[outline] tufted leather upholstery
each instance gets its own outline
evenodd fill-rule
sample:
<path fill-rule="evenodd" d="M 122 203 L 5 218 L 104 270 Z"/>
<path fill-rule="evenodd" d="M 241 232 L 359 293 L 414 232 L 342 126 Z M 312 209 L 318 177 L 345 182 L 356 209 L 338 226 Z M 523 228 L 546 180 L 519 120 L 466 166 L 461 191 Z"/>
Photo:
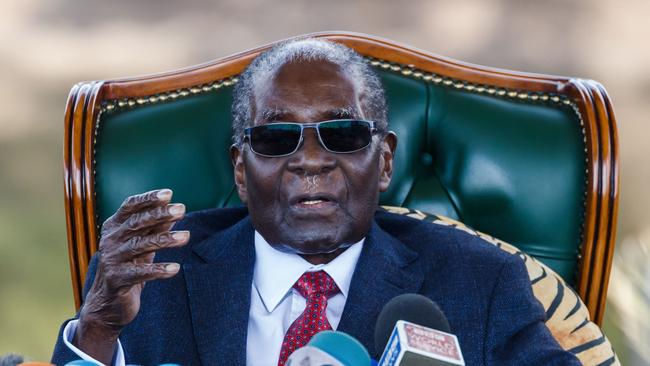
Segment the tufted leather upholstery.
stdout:
<path fill-rule="evenodd" d="M 394 179 L 389 191 L 381 196 L 381 204 L 408 207 L 436 213 L 460 220 L 477 229 L 502 238 L 545 263 L 570 283 L 574 283 L 585 191 L 585 155 L 580 120 L 569 105 L 524 101 L 496 95 L 474 93 L 445 85 L 430 83 L 394 71 L 378 68 L 387 92 L 391 129 L 397 133 L 399 140 L 395 163 Z M 240 204 L 232 183 L 232 169 L 228 153 L 230 142 L 230 109 L 232 86 L 162 103 L 149 104 L 102 115 L 97 135 L 95 184 L 99 222 L 103 222 L 119 205 L 126 196 L 156 188 L 169 187 L 175 191 L 175 201 L 182 202 L 191 210 Z"/>

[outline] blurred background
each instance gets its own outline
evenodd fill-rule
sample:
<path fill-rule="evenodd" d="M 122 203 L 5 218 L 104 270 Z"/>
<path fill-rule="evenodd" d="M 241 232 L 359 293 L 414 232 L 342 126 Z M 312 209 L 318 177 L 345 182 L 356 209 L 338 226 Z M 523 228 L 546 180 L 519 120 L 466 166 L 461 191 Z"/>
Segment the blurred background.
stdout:
<path fill-rule="evenodd" d="M 48 360 L 61 322 L 74 314 L 66 242 L 62 179 L 63 114 L 68 90 L 77 81 L 107 79 L 160 72 L 201 63 L 287 37 L 321 30 L 346 30 L 373 34 L 463 61 L 502 68 L 599 80 L 610 92 L 617 116 L 620 141 L 621 181 L 618 237 L 604 328 L 624 365 L 650 365 L 650 195 L 646 194 L 650 184 L 650 124 L 650 47 L 649 0 L 433 0 L 429 1 L 339 0 L 322 1 L 214 0 L 112 0 L 1 0 L 0 27 L 0 246 L 0 355 L 13 351 L 34 360 Z"/>

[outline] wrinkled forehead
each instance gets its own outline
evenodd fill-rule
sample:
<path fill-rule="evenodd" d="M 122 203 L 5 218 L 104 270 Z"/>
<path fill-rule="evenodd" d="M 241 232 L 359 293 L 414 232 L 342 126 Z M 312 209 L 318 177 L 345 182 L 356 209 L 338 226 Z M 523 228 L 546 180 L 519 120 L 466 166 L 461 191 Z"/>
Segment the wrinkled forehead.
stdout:
<path fill-rule="evenodd" d="M 286 63 L 256 80 L 253 91 L 252 110 L 255 123 L 277 119 L 281 117 L 314 120 L 325 118 L 355 118 L 361 115 L 358 88 L 353 77 L 345 68 L 327 61 L 294 61 Z"/>

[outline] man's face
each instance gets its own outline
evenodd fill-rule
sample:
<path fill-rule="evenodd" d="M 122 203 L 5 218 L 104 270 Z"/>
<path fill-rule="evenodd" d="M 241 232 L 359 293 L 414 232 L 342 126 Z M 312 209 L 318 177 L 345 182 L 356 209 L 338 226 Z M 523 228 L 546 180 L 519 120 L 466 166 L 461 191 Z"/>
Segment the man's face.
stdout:
<path fill-rule="evenodd" d="M 266 157 L 257 155 L 251 151 L 247 142 L 240 150 L 233 146 L 231 150 L 239 196 L 247 204 L 253 225 L 267 241 L 277 249 L 301 254 L 307 259 L 329 253 L 330 260 L 346 247 L 362 239 L 369 231 L 378 202 L 378 193 L 387 190 L 391 178 L 393 154 L 397 141 L 392 132 L 385 137 L 376 133 L 370 146 L 357 152 L 342 154 L 329 152 L 321 146 L 315 129 L 308 128 L 303 131 L 303 143 L 295 153 L 282 157 Z M 337 66 L 322 61 L 288 63 L 282 66 L 275 75 L 259 82 L 254 92 L 252 111 L 255 126 L 276 122 L 313 123 L 327 120 L 350 118 L 365 119 L 360 107 L 361 98 L 349 76 Z"/>

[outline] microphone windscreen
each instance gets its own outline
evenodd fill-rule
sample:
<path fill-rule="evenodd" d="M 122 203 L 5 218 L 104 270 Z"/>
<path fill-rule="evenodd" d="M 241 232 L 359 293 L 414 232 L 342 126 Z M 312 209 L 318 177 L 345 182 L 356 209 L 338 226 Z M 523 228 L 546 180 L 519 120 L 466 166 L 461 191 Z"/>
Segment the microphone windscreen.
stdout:
<path fill-rule="evenodd" d="M 386 346 L 398 320 L 402 320 L 423 326 L 429 328 L 449 333 L 450 327 L 447 319 L 437 304 L 425 296 L 417 294 L 404 294 L 391 299 L 383 308 L 378 317 L 375 328 L 375 346 L 378 354 L 382 353 Z"/>
<path fill-rule="evenodd" d="M 331 355 L 324 351 L 312 346 L 307 345 L 297 349 L 290 355 L 285 364 L 285 366 L 347 366 Z"/>
<path fill-rule="evenodd" d="M 342 332 L 334 331 L 322 331 L 313 336 L 308 345 L 322 350 L 336 359 L 346 366 L 369 366 L 371 362 L 369 353 L 360 342 L 351 336 Z"/>

